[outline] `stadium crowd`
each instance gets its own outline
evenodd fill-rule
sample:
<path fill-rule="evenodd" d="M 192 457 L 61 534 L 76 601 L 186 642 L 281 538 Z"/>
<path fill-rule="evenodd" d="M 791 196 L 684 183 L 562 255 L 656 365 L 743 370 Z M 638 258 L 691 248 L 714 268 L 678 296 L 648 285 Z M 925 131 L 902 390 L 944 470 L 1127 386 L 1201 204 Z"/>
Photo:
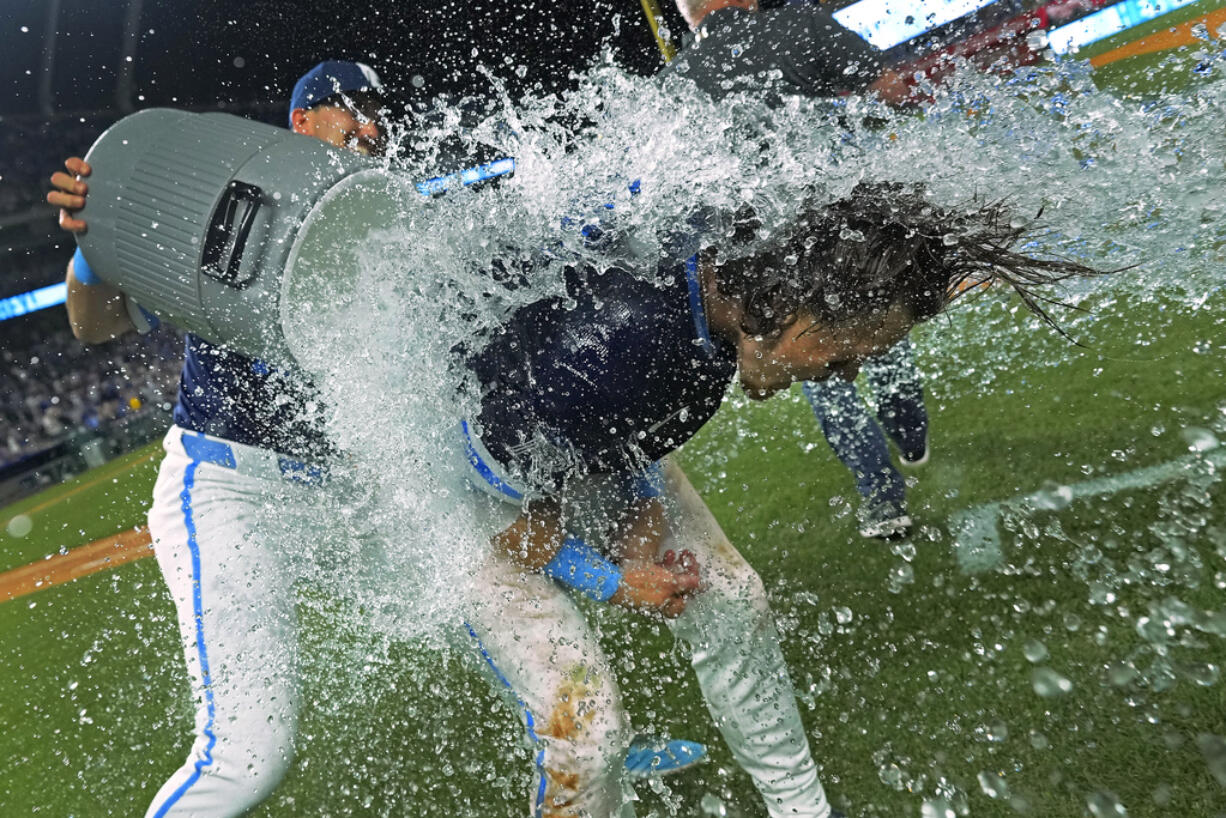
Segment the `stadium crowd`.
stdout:
<path fill-rule="evenodd" d="M 128 337 L 93 347 L 83 346 L 64 325 L 14 349 L 7 344 L 0 352 L 0 465 L 7 465 L 85 431 L 106 434 L 110 425 L 146 413 L 167 412 L 174 399 L 181 362 L 180 340 L 173 332 L 160 330 L 146 337 Z"/>

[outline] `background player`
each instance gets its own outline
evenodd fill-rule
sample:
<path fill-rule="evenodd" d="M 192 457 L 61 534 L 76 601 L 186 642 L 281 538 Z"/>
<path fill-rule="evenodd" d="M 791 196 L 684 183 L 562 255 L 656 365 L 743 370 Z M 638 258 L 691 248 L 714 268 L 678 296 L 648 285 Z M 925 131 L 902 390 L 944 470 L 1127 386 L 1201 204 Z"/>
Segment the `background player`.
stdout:
<path fill-rule="evenodd" d="M 677 7 L 696 34 L 697 42 L 665 68 L 665 76 L 684 77 L 717 99 L 738 90 L 766 96 L 768 103 L 778 96 L 797 95 L 822 98 L 865 89 L 890 103 L 905 102 L 911 92 L 900 74 L 884 66 L 880 51 L 836 21 L 829 11 L 814 3 L 800 3 L 758 13 L 755 0 L 677 0 Z M 888 539 L 907 535 L 912 523 L 906 504 L 904 478 L 891 459 L 887 436 L 896 444 L 903 465 L 921 466 L 928 458 L 928 419 L 923 399 L 923 388 L 910 342 L 904 339 L 895 347 L 863 362 L 865 375 L 876 402 L 876 420 L 855 387 L 856 372 L 846 371 L 843 377 L 804 383 L 803 388 L 831 449 L 852 473 L 862 500 L 858 514 L 861 536 Z"/>

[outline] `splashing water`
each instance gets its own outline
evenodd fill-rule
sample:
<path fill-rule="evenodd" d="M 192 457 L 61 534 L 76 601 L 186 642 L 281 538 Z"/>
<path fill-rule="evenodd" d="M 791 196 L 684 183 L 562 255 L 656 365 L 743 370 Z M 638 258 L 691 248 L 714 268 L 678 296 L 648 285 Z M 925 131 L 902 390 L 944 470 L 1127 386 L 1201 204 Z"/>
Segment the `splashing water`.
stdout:
<path fill-rule="evenodd" d="M 437 199 L 402 198 L 394 221 L 353 248 L 356 272 L 327 304 L 297 318 L 298 352 L 325 396 L 330 430 L 344 454 L 346 477 L 339 530 L 318 547 L 320 580 L 356 599 L 379 630 L 399 638 L 433 638 L 456 621 L 467 575 L 456 567 L 476 563 L 492 531 L 463 489 L 465 459 L 456 424 L 474 413 L 476 395 L 456 361 L 456 348 L 488 336 L 519 306 L 562 294 L 566 264 L 622 265 L 645 277 L 656 276 L 659 262 L 721 239 L 719 220 L 694 218 L 750 205 L 768 226 L 786 224 L 802 191 L 820 201 L 835 201 L 864 179 L 924 183 L 934 205 L 953 207 L 1005 196 L 1022 219 L 1042 212 L 1045 228 L 1032 237 L 1028 252 L 1072 257 L 1100 268 L 1136 267 L 1106 279 L 1070 285 L 1065 297 L 1096 312 L 1066 316 L 1069 331 L 1092 333 L 1096 319 L 1124 303 L 1148 302 L 1194 313 L 1220 291 L 1226 251 L 1226 135 L 1222 78 L 1203 82 L 1184 95 L 1129 99 L 1098 91 L 1082 65 L 1068 62 L 1020 71 L 1005 80 L 967 73 L 921 113 L 897 113 L 856 97 L 834 103 L 793 101 L 776 110 L 740 96 L 716 106 L 680 84 L 660 85 L 602 65 L 587 73 L 577 90 L 562 97 L 503 100 L 496 114 L 459 134 L 472 155 L 514 155 L 517 174 L 496 188 L 455 191 Z M 1153 651 L 1153 666 L 1137 670 L 1143 651 L 1119 658 L 1108 674 L 1110 686 L 1127 692 L 1140 682 L 1158 691 L 1167 670 L 1206 686 L 1219 682 L 1215 663 L 1171 665 L 1162 648 L 1192 631 L 1221 639 L 1221 613 L 1163 605 L 1135 610 L 1137 634 Z M 1164 531 L 1158 521 L 1151 563 L 1108 575 L 1099 559 L 1079 551 L 1090 604 L 1111 606 L 1116 585 L 1154 580 L 1163 559 L 1185 566 L 1194 558 L 1176 553 L 1187 532 Z M 989 292 L 966 311 L 980 338 L 1019 332 L 1010 307 Z M 1055 704 L 1083 695 L 1083 686 L 1047 666 L 1027 670 L 1031 690 L 1013 690 Z M 458 118 L 411 137 L 428 150 L 398 160 L 408 178 L 434 176 L 440 169 L 428 146 L 456 137 Z M 882 787 L 923 793 L 926 779 L 901 760 L 875 758 Z M 932 580 L 908 558 L 889 567 L 881 587 L 899 599 Z M 1012 796 L 998 765 L 968 772 L 961 785 L 1005 802 Z M 957 364 L 958 333 L 931 333 L 936 380 Z M 1126 814 L 1116 795 L 1092 790 L 1083 801 L 1094 815 Z M 1222 780 L 1222 739 L 1205 733 L 1197 742 L 1213 775 Z M 1028 353 L 1061 361 L 1065 342 L 1054 336 L 1029 340 Z M 508 267 L 531 266 L 528 279 L 508 287 L 489 273 L 496 258 Z M 1060 512 L 1075 502 L 1061 483 L 1032 512 Z M 1028 663 L 1047 662 L 1057 645 L 1018 639 Z M 1039 543 L 1046 533 L 1021 518 L 1004 522 L 1023 541 Z M 923 799 L 923 815 L 954 815 L 948 792 Z M 1004 344 L 985 352 L 986 363 L 1007 365 L 1014 353 Z M 599 243 L 584 240 L 577 227 L 599 223 L 605 234 Z M 747 434 L 719 454 L 722 464 L 754 441 Z M 708 814 L 723 814 L 724 803 L 708 793 L 699 805 Z M 1199 427 L 1187 439 L 1192 450 L 1212 449 Z M 852 607 L 834 605 L 837 624 L 852 624 Z M 856 610 L 854 631 L 875 627 Z M 579 136 L 560 123 L 585 122 Z M 1188 519 L 1170 508 L 1162 520 Z M 1071 609 L 1064 621 L 1082 622 Z"/>

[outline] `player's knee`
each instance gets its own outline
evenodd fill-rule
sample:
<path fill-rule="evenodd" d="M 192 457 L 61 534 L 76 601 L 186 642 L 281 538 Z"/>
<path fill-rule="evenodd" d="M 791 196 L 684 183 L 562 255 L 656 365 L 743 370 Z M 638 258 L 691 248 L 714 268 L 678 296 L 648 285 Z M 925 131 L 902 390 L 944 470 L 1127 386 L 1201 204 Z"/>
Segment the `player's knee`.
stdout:
<path fill-rule="evenodd" d="M 252 793 L 258 796 L 258 800 L 263 800 L 275 789 L 288 773 L 293 763 L 294 755 L 292 736 L 287 734 L 281 735 L 274 732 L 268 739 L 245 748 L 246 755 L 244 776 L 249 783 Z"/>
<path fill-rule="evenodd" d="M 269 738 L 235 744 L 216 739 L 210 731 L 199 735 L 183 765 L 163 786 L 148 809 L 147 816 L 181 816 L 209 814 L 223 804 L 228 814 L 238 814 L 256 806 L 268 798 L 289 771 L 293 757 L 292 742 Z"/>
<path fill-rule="evenodd" d="M 216 762 L 214 767 L 220 775 L 241 783 L 242 790 L 255 799 L 252 803 L 257 803 L 272 792 L 289 771 L 294 757 L 294 724 L 291 720 L 268 720 L 263 723 L 263 728 L 258 735 L 246 735 L 237 740 L 219 742 L 215 750 Z"/>
<path fill-rule="evenodd" d="M 573 815 L 576 809 L 591 809 L 593 805 L 606 803 L 618 793 L 622 763 L 629 740 L 628 727 L 613 681 L 589 668 L 577 667 L 570 672 L 555 696 L 552 708 L 537 732 L 544 743 L 543 767 L 546 779 L 544 815 Z"/>

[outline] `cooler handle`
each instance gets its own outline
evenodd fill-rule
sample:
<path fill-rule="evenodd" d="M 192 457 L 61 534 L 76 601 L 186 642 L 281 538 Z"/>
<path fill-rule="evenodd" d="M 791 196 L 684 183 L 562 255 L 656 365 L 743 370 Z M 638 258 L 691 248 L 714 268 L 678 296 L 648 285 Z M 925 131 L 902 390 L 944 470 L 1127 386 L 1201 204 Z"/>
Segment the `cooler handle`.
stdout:
<path fill-rule="evenodd" d="M 235 180 L 231 181 L 221 201 L 216 208 L 207 233 L 202 258 L 202 272 L 236 289 L 242 289 L 251 284 L 258 275 L 258 271 L 254 270 L 245 279 L 239 280 L 238 275 L 244 249 L 263 197 L 263 191 L 257 186 Z M 239 209 L 240 205 L 246 205 L 240 216 Z"/>

